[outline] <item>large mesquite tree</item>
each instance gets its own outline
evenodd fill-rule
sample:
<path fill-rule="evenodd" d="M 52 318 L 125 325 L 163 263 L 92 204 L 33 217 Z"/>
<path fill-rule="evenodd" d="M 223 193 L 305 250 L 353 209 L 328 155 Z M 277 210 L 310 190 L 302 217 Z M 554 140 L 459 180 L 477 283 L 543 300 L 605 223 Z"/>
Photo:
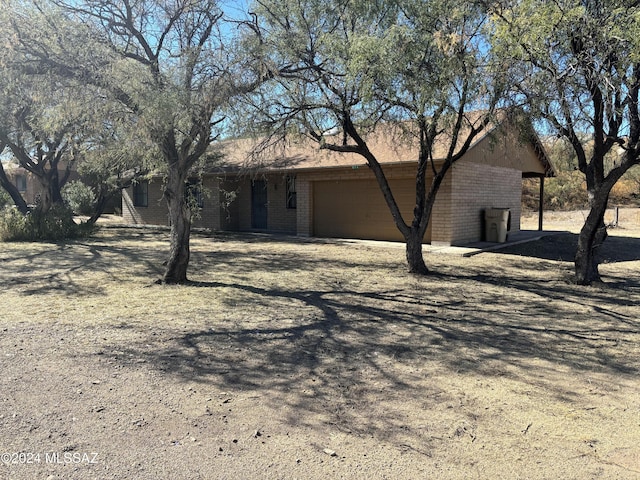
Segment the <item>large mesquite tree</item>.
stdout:
<path fill-rule="evenodd" d="M 587 285 L 600 280 L 598 252 L 607 235 L 604 216 L 612 187 L 634 165 L 640 163 L 640 119 L 638 106 L 640 90 L 640 7 L 637 2 L 598 0 L 569 1 L 516 0 L 492 3 L 495 25 L 494 50 L 498 54 L 514 62 L 516 80 L 513 84 L 512 98 L 527 106 L 532 115 L 547 122 L 557 134 L 567 139 L 575 151 L 579 169 L 585 176 L 590 210 L 579 235 L 575 261 L 575 278 L 577 283 Z"/>
<path fill-rule="evenodd" d="M 107 189 L 110 194 L 119 186 L 118 181 L 123 178 L 128 179 L 141 169 L 141 158 L 146 146 L 135 133 L 133 117 L 123 110 L 121 103 L 105 94 L 104 89 L 83 78 L 89 67 L 106 66 L 113 61 L 109 51 L 101 50 L 100 42 L 95 41 L 96 32 L 74 21 L 49 4 L 8 1 L 5 9 L 0 12 L 0 38 L 4 47 L 0 53 L 0 147 L 37 180 L 39 193 L 36 209 L 44 215 L 54 205 L 64 203 L 61 191 L 73 169 L 90 172 L 98 195 Z M 0 185 L 8 191 L 18 209 L 25 214 L 29 211 L 25 200 L 0 166 Z M 73 220 L 69 210 L 68 221 Z"/>
<path fill-rule="evenodd" d="M 253 6 L 255 13 L 254 32 L 250 47 L 264 66 L 279 65 L 276 77 L 248 99 L 253 125 L 277 139 L 295 132 L 313 139 L 321 149 L 362 155 L 375 176 L 396 225 L 406 241 L 406 256 L 410 272 L 424 274 L 428 272 L 422 253 L 422 244 L 438 189 L 453 164 L 462 157 L 474 140 L 493 120 L 501 89 L 493 70 L 484 39 L 485 12 L 473 2 L 410 0 L 368 2 L 349 0 L 257 0 Z M 382 124 L 394 125 L 400 140 L 416 145 L 415 206 L 411 218 L 403 218 L 379 158 L 369 145 L 368 135 Z M 434 159 L 435 146 L 445 144 L 446 158 Z M 338 131 L 338 135 L 326 134 Z"/>
<path fill-rule="evenodd" d="M 164 283 L 184 283 L 187 279 L 187 269 L 190 257 L 189 245 L 192 213 L 185 197 L 185 189 L 191 167 L 204 155 L 212 140 L 212 130 L 215 115 L 228 99 L 233 88 L 218 29 L 222 13 L 215 0 L 95 0 L 61 1 L 55 2 L 80 21 L 84 22 L 101 32 L 104 40 L 112 49 L 118 61 L 141 74 L 140 78 L 130 80 L 128 84 L 114 84 L 102 74 L 100 81 L 105 89 L 118 98 L 135 114 L 141 118 L 140 131 L 156 145 L 166 171 L 164 197 L 168 206 L 171 225 L 170 249 L 163 278 Z"/>
<path fill-rule="evenodd" d="M 60 82 L 49 75 L 33 72 L 27 73 L 27 59 L 18 51 L 14 49 L 15 17 L 6 9 L 0 12 L 0 38 L 5 46 L 0 52 L 0 143 L 19 165 L 35 177 L 39 185 L 41 194 L 37 207 L 43 215 L 55 204 L 62 204 L 61 189 L 67 179 L 77 151 L 76 145 L 87 117 L 82 96 L 74 86 Z M 11 196 L 19 210 L 26 215 L 27 205 L 20 193 L 9 181 L 0 164 L 0 184 Z"/>
<path fill-rule="evenodd" d="M 260 80 L 249 68 L 241 68 L 234 57 L 236 52 L 223 41 L 223 33 L 232 31 L 221 27 L 223 13 L 215 0 L 50 0 L 47 4 L 63 14 L 65 19 L 78 25 L 78 30 L 61 35 L 49 21 L 48 32 L 56 41 L 43 45 L 34 41 L 35 30 L 27 27 L 20 29 L 16 37 L 24 54 L 32 58 L 39 69 L 46 67 L 51 74 L 73 79 L 94 86 L 110 99 L 119 102 L 125 112 L 134 117 L 138 136 L 145 139 L 160 160 L 161 170 L 165 173 L 164 196 L 168 206 L 171 225 L 170 248 L 162 281 L 166 283 L 182 283 L 187 281 L 187 272 L 190 256 L 189 244 L 192 213 L 185 194 L 186 183 L 191 169 L 205 153 L 215 136 L 214 129 L 223 119 L 221 112 L 233 95 L 253 88 Z M 31 0 L 35 11 L 46 17 L 48 13 L 38 0 Z M 86 46 L 77 40 L 86 38 Z"/>

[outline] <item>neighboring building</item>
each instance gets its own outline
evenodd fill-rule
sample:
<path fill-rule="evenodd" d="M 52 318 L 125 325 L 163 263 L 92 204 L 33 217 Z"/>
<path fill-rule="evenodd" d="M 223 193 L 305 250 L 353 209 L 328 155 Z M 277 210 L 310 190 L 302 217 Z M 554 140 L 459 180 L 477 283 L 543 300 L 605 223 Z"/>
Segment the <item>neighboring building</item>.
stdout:
<path fill-rule="evenodd" d="M 315 144 L 291 144 L 279 151 L 262 152 L 257 160 L 251 160 L 255 143 L 247 139 L 224 142 L 221 147 L 226 154 L 225 163 L 218 171 L 205 174 L 197 191 L 202 206 L 200 217 L 194 221 L 194 226 L 220 230 L 281 233 L 305 236 L 351 238 L 402 241 L 402 236 L 396 227 L 374 176 L 361 156 L 320 150 Z M 553 176 L 554 170 L 538 138 L 533 132 L 523 140 L 515 128 L 503 123 L 476 140 L 463 158 L 456 162 L 445 178 L 438 193 L 425 239 L 427 243 L 454 245 L 481 240 L 483 236 L 483 211 L 489 208 L 509 208 L 511 213 L 511 232 L 519 230 L 523 177 L 538 177 Z M 411 221 L 415 198 L 416 149 L 399 139 L 395 133 L 388 131 L 368 139 L 368 144 L 382 164 L 396 199 L 407 221 Z M 162 179 L 158 177 L 123 191 L 123 216 L 126 222 L 137 224 L 168 224 L 168 210 L 162 195 Z M 434 149 L 434 161 L 444 158 L 446 144 Z"/>
<path fill-rule="evenodd" d="M 3 166 L 8 179 L 16 186 L 27 204 L 28 205 L 35 205 L 38 201 L 40 195 L 42 191 L 42 187 L 36 176 L 18 164 L 11 162 L 5 162 Z M 119 194 L 110 200 L 105 208 L 104 213 L 116 213 L 120 212 L 121 203 L 121 198 Z M 74 167 L 72 169 L 66 183 L 82 179 Z M 58 172 L 60 179 L 66 174 L 63 164 Z"/>
<path fill-rule="evenodd" d="M 41 190 L 38 180 L 30 172 L 14 163 L 3 163 L 3 167 L 9 181 L 15 185 L 27 204 L 31 205 L 35 204 L 38 195 Z"/>

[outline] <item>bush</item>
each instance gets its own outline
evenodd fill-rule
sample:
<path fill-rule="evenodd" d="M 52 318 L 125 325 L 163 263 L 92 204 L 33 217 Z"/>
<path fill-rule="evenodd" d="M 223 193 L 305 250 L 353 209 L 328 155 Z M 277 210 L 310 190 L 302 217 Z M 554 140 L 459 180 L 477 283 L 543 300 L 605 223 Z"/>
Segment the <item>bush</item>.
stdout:
<path fill-rule="evenodd" d="M 0 241 L 14 241 L 25 240 L 27 235 L 27 216 L 23 215 L 15 207 L 5 207 L 0 212 Z"/>
<path fill-rule="evenodd" d="M 73 214 L 67 206 L 55 205 L 47 212 L 43 214 L 38 208 L 25 215 L 21 214 L 15 207 L 7 207 L 0 211 L 0 241 L 56 241 L 89 236 L 93 231 L 93 226 L 85 224 L 76 224 L 73 220 Z"/>
<path fill-rule="evenodd" d="M 588 208 L 588 201 L 584 176 L 579 172 L 574 171 L 570 172 L 559 172 L 557 177 L 545 179 L 545 183 L 544 206 L 546 210 L 575 210 Z M 539 185 L 540 179 L 527 179 L 523 181 L 523 207 L 527 210 L 538 210 Z"/>
<path fill-rule="evenodd" d="M 623 178 L 615 184 L 610 193 L 609 204 L 613 206 L 634 205 L 638 204 L 640 193 L 640 188 L 636 181 Z"/>
<path fill-rule="evenodd" d="M 2 209 L 6 207 L 7 206 L 12 204 L 12 200 L 9 194 L 2 188 L 0 188 L 0 209 Z"/>
<path fill-rule="evenodd" d="M 557 177 L 545 180 L 545 208 L 552 210 L 575 210 L 588 208 L 588 200 L 584 175 L 578 171 L 573 171 L 569 172 L 559 172 Z"/>
<path fill-rule="evenodd" d="M 589 208 L 584 175 L 577 171 L 559 172 L 557 177 L 545 179 L 545 201 L 544 206 L 546 210 L 559 210 L 564 211 L 585 209 Z M 624 177 L 615 184 L 610 193 L 609 200 L 609 206 L 632 206 L 640 204 L 640 183 Z M 539 179 L 524 179 L 523 184 L 523 192 L 522 203 L 525 210 L 535 211 L 538 207 L 539 185 Z"/>
<path fill-rule="evenodd" d="M 80 181 L 72 181 L 63 188 L 61 193 L 65 202 L 76 215 L 91 215 L 93 211 L 95 199 L 95 195 L 93 189 Z"/>

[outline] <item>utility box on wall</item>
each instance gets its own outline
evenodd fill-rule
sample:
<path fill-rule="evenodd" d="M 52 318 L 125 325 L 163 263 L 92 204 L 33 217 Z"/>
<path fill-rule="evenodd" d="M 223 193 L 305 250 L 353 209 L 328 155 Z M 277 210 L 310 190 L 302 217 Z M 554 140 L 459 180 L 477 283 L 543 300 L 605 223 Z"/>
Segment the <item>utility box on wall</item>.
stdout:
<path fill-rule="evenodd" d="M 510 228 L 510 209 L 493 208 L 485 210 L 485 229 L 486 241 L 490 242 L 501 243 L 506 242 Z"/>

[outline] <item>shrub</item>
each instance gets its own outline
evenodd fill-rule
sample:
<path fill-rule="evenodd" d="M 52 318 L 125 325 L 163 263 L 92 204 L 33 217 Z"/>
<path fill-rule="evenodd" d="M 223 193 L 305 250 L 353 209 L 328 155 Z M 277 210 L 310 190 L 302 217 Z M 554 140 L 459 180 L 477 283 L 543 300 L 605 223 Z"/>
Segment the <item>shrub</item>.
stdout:
<path fill-rule="evenodd" d="M 573 171 L 569 172 L 559 172 L 557 177 L 545 180 L 545 207 L 552 210 L 572 210 L 588 208 L 588 202 L 585 179 L 583 174 L 578 171 Z"/>
<path fill-rule="evenodd" d="M 13 207 L 5 207 L 0 212 L 0 241 L 23 241 L 27 239 L 27 224 L 28 218 Z"/>
<path fill-rule="evenodd" d="M 588 208 L 588 201 L 584 176 L 578 171 L 559 172 L 557 177 L 545 179 L 545 210 L 575 210 Z M 610 193 L 609 200 L 609 206 L 631 206 L 640 204 L 640 183 L 624 177 L 615 184 Z M 522 203 L 525 210 L 534 211 L 538 209 L 539 179 L 524 179 L 523 184 L 523 190 Z"/>
<path fill-rule="evenodd" d="M 76 215 L 91 215 L 93 211 L 95 199 L 95 195 L 93 189 L 80 181 L 72 181 L 63 188 L 61 193 L 65 202 Z"/>
<path fill-rule="evenodd" d="M 572 210 L 588 208 L 588 202 L 585 182 L 582 173 L 575 171 L 570 172 L 559 172 L 557 177 L 545 179 L 545 184 L 544 205 L 546 210 Z M 539 179 L 527 179 L 523 181 L 523 208 L 530 210 L 537 210 L 538 206 L 539 186 Z"/>
<path fill-rule="evenodd" d="M 630 205 L 637 204 L 640 191 L 638 184 L 632 180 L 621 178 L 611 190 L 609 201 L 610 205 Z"/>
<path fill-rule="evenodd" d="M 7 206 L 12 204 L 12 200 L 9 194 L 2 188 L 0 188 L 0 209 L 2 209 L 6 207 Z"/>
<path fill-rule="evenodd" d="M 0 241 L 57 241 L 88 236 L 93 232 L 93 226 L 85 224 L 76 224 L 73 220 L 73 214 L 67 206 L 55 205 L 45 214 L 38 209 L 31 211 L 26 215 L 21 214 L 18 210 L 12 207 L 4 208 L 0 213 Z"/>

